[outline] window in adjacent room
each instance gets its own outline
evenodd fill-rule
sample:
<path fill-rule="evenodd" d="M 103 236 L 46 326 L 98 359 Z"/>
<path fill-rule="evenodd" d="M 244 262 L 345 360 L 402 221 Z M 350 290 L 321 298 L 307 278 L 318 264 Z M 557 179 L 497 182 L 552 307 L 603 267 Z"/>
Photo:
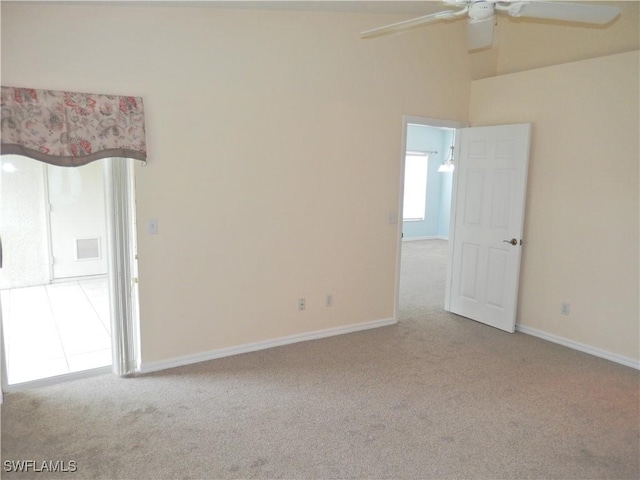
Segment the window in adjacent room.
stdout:
<path fill-rule="evenodd" d="M 405 159 L 404 203 L 403 204 L 403 221 L 420 221 L 425 220 L 427 175 L 428 155 L 421 152 L 407 152 Z"/>

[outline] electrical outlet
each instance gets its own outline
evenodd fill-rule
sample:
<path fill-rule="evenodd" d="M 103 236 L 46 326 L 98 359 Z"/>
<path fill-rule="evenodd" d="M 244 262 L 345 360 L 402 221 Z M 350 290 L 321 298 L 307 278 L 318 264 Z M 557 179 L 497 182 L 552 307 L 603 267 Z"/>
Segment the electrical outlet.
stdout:
<path fill-rule="evenodd" d="M 298 309 L 299 311 L 303 311 L 306 310 L 306 302 L 305 298 L 299 298 L 298 301 Z"/>
<path fill-rule="evenodd" d="M 567 317 L 570 313 L 570 304 L 567 302 L 562 302 L 561 307 L 561 311 L 559 312 L 563 315 L 567 315 Z"/>
<path fill-rule="evenodd" d="M 332 306 L 333 302 L 332 294 L 327 294 L 325 298 L 325 306 L 329 307 Z"/>

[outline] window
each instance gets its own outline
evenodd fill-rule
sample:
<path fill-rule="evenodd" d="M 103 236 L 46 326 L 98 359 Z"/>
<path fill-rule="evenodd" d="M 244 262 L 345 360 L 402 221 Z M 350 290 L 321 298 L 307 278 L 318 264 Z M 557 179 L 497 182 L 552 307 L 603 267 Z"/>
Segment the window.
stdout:
<path fill-rule="evenodd" d="M 403 208 L 403 221 L 420 221 L 425 220 L 427 175 L 428 155 L 420 152 L 407 152 L 405 159 L 404 199 Z"/>

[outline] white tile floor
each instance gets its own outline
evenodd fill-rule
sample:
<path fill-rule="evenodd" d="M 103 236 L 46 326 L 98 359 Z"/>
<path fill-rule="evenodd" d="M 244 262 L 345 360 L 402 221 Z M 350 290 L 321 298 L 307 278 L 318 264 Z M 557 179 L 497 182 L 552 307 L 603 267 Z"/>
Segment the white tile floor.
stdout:
<path fill-rule="evenodd" d="M 8 381 L 10 385 L 43 378 L 105 366 L 112 364 L 107 277 L 86 277 L 77 280 L 41 286 L 21 288 L 1 291 L 2 316 Z"/>

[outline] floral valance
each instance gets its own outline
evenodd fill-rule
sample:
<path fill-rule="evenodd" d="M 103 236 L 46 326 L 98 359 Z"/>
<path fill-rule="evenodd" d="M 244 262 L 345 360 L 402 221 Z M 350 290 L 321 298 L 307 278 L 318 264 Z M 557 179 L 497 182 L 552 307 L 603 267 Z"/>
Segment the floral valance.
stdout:
<path fill-rule="evenodd" d="M 80 166 L 102 158 L 115 157 L 132 158 L 146 162 L 145 124 L 142 98 L 8 87 L 1 86 L 1 106 L 0 153 L 24 155 L 47 163 L 63 166 Z"/>

